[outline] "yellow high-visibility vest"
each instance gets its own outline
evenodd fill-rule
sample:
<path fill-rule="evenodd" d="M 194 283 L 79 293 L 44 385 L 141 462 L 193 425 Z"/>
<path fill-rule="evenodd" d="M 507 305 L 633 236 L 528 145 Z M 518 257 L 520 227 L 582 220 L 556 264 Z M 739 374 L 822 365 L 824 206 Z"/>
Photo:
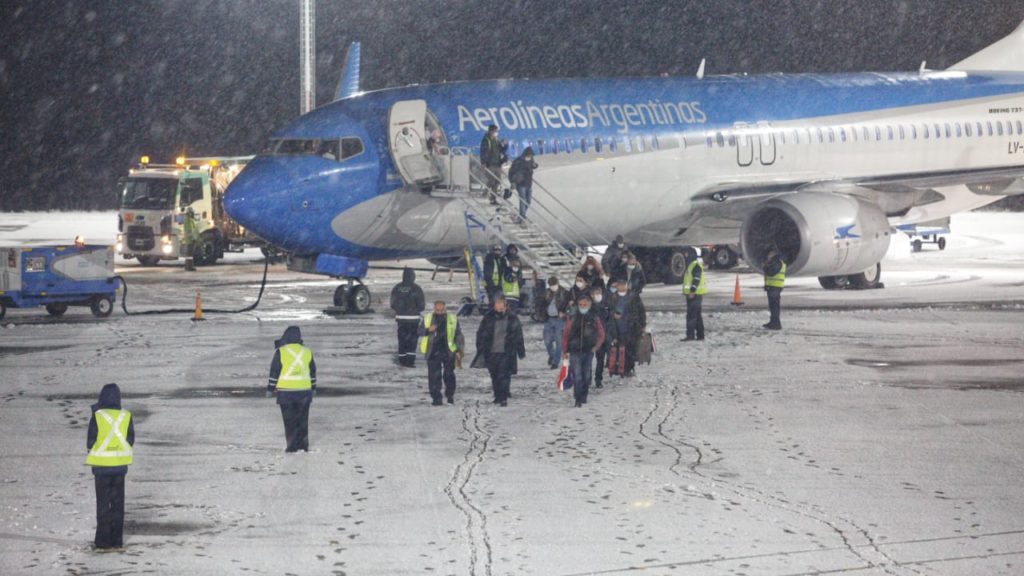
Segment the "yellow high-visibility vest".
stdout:
<path fill-rule="evenodd" d="M 127 435 L 131 417 L 131 413 L 127 410 L 109 409 L 102 409 L 95 412 L 98 433 L 96 441 L 87 456 L 86 464 L 99 467 L 115 467 L 131 465 L 133 453 L 132 447 L 127 440 Z"/>
<path fill-rule="evenodd" d="M 453 353 L 457 351 L 456 334 L 458 320 L 456 316 L 448 315 L 448 320 L 446 328 L 447 343 L 449 350 Z M 420 338 L 420 353 L 425 355 L 427 353 L 429 336 L 424 336 Z M 423 320 L 425 329 L 429 329 L 432 324 L 434 315 L 433 312 L 425 315 Z"/>
<path fill-rule="evenodd" d="M 507 298 L 513 298 L 518 300 L 520 297 L 520 285 L 517 277 L 514 274 L 511 281 L 506 279 L 507 277 L 502 278 L 501 286 L 503 295 Z"/>
<path fill-rule="evenodd" d="M 689 264 L 684 274 L 683 281 L 683 293 L 688 294 L 703 295 L 707 293 L 707 289 L 704 271 L 702 263 L 698 260 L 695 260 Z M 693 281 L 694 269 L 698 267 L 701 269 L 701 273 L 698 285 L 694 291 L 691 291 Z"/>
<path fill-rule="evenodd" d="M 772 276 L 765 276 L 765 286 L 775 288 L 783 288 L 785 283 L 786 263 L 782 260 L 779 272 Z"/>
<path fill-rule="evenodd" d="M 310 349 L 296 343 L 291 343 L 278 348 L 282 369 L 276 385 L 278 390 L 308 390 L 312 388 L 310 369 L 310 364 L 312 360 L 312 353 Z"/>

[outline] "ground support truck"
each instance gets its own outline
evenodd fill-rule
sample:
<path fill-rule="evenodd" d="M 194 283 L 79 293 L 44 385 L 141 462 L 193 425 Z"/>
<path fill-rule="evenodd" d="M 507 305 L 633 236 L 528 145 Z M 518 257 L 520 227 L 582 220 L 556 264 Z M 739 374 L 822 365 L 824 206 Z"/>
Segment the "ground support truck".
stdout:
<path fill-rule="evenodd" d="M 95 317 L 105 317 L 111 314 L 120 282 L 114 275 L 114 249 L 110 246 L 77 244 L 66 246 L 0 247 L 0 320 L 6 315 L 7 308 L 20 308 L 44 306 L 51 316 L 62 316 L 70 306 L 89 306 Z"/>

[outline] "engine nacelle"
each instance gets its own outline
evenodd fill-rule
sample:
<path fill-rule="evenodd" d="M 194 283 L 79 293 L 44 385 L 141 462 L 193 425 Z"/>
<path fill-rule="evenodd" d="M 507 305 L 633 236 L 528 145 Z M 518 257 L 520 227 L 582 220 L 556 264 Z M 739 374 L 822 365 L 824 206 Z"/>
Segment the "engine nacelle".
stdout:
<path fill-rule="evenodd" d="M 806 276 L 834 276 L 861 273 L 878 263 L 887 252 L 891 237 L 891 228 L 885 215 L 877 205 L 853 196 L 831 193 L 794 193 L 769 200 L 757 206 L 742 226 L 741 241 L 744 258 L 752 268 L 761 271 L 768 249 L 774 245 L 787 263 L 787 274 L 800 274 Z"/>

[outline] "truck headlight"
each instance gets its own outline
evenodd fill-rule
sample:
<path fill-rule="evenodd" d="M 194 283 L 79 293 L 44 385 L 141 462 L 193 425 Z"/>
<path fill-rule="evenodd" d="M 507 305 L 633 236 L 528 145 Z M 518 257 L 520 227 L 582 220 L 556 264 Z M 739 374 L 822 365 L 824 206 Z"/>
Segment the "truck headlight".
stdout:
<path fill-rule="evenodd" d="M 172 254 L 173 247 L 171 238 L 168 234 L 162 237 L 162 250 L 163 254 L 168 255 Z"/>
<path fill-rule="evenodd" d="M 116 250 L 117 253 L 123 252 L 123 235 L 118 233 L 117 237 Z"/>

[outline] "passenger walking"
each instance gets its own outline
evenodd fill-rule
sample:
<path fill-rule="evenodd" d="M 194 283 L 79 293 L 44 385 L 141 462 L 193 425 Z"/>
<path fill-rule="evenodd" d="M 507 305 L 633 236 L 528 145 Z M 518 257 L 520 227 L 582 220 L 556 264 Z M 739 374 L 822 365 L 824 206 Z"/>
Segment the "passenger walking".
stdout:
<path fill-rule="evenodd" d="M 496 204 L 501 182 L 502 166 L 506 158 L 506 145 L 498 140 L 498 126 L 490 125 L 480 144 L 480 162 L 486 170 L 487 186 L 490 192 L 490 203 Z"/>
<path fill-rule="evenodd" d="M 563 333 L 562 346 L 569 360 L 574 392 L 575 407 L 580 407 L 587 402 L 593 371 L 593 363 L 596 352 L 604 345 L 605 331 L 597 314 L 591 311 L 592 305 L 589 295 L 582 295 L 578 301 L 577 311 L 567 319 Z"/>
<path fill-rule="evenodd" d="M 607 356 L 611 342 L 615 339 L 615 323 L 612 315 L 612 311 L 605 290 L 599 287 L 593 287 L 591 293 L 593 313 L 600 319 L 605 332 L 605 340 L 595 353 L 595 362 L 594 383 L 597 388 L 602 388 Z"/>
<path fill-rule="evenodd" d="M 683 341 L 704 340 L 705 336 L 704 324 L 702 317 L 702 300 L 707 291 L 703 263 L 693 247 L 686 247 L 683 251 L 684 260 L 687 264 L 683 279 L 682 289 L 686 299 L 686 335 Z"/>
<path fill-rule="evenodd" d="M 616 273 L 622 263 L 623 254 L 626 250 L 623 235 L 617 235 L 612 244 L 607 247 L 601 261 L 601 266 L 604 272 L 609 276 L 609 280 L 615 279 L 619 277 Z"/>
<path fill-rule="evenodd" d="M 476 340 L 477 356 L 473 363 L 474 367 L 482 362 L 486 365 L 490 375 L 494 397 L 494 402 L 503 407 L 507 405 L 510 394 L 511 377 L 517 373 L 518 360 L 525 359 L 526 354 L 521 323 L 516 315 L 508 313 L 504 297 L 499 295 L 495 299 L 492 309 L 483 318 L 478 329 Z"/>
<path fill-rule="evenodd" d="M 303 345 L 300 327 L 290 325 L 285 331 L 281 339 L 275 341 L 276 350 L 271 363 L 268 386 L 268 395 L 276 396 L 282 413 L 286 439 L 286 452 L 308 451 L 308 419 L 311 402 L 316 389 L 316 366 L 311 350 Z"/>
<path fill-rule="evenodd" d="M 483 280 L 485 284 L 488 301 L 488 305 L 492 304 L 494 294 L 501 291 L 501 280 L 503 276 L 504 268 L 504 257 L 502 248 L 500 244 L 495 244 L 490 252 L 484 257 Z"/>
<path fill-rule="evenodd" d="M 578 274 L 585 280 L 588 288 L 599 287 L 603 289 L 606 287 L 602 269 L 594 256 L 587 256 L 585 261 Z"/>
<path fill-rule="evenodd" d="M 616 286 L 616 291 L 613 295 L 611 305 L 614 320 L 616 325 L 615 330 L 616 341 L 612 345 L 620 344 L 625 347 L 625 359 L 623 371 L 623 375 L 629 377 L 634 375 L 637 347 L 646 328 L 646 311 L 640 295 L 629 292 L 627 281 L 619 281 Z"/>
<path fill-rule="evenodd" d="M 502 281 L 502 295 L 504 296 L 508 310 L 511 315 L 517 315 L 519 311 L 521 298 L 522 276 L 520 261 L 516 257 L 509 261 L 508 267 L 505 271 Z"/>
<path fill-rule="evenodd" d="M 569 292 L 561 286 L 557 277 L 553 276 L 547 280 L 547 287 L 538 286 L 538 320 L 544 323 L 543 339 L 548 356 L 548 364 L 550 369 L 557 369 L 562 355 L 561 341 L 564 328 L 564 322 L 569 304 Z"/>
<path fill-rule="evenodd" d="M 631 294 L 640 295 L 646 285 L 646 277 L 644 271 L 635 254 L 628 252 L 626 258 L 625 272 L 623 278 L 628 283 L 628 290 Z"/>
<path fill-rule="evenodd" d="M 580 297 L 586 295 L 589 299 L 591 289 L 581 271 L 575 278 L 574 283 L 570 290 L 570 313 L 573 312 Z"/>
<path fill-rule="evenodd" d="M 767 296 L 770 313 L 770 321 L 762 327 L 772 330 L 781 330 L 780 312 L 781 304 L 781 293 L 785 285 L 786 265 L 785 261 L 781 258 L 777 248 L 771 247 L 766 255 L 764 266 L 764 286 Z"/>
<path fill-rule="evenodd" d="M 422 290 L 415 282 L 415 272 L 410 268 L 406 267 L 403 271 L 403 280 L 393 288 L 390 298 L 390 307 L 394 311 L 397 325 L 398 353 L 398 364 L 407 367 L 415 367 L 417 332 L 421 315 L 425 308 L 425 298 Z"/>
<path fill-rule="evenodd" d="M 534 153 L 532 147 L 528 146 L 512 163 L 509 170 L 509 179 L 512 185 L 516 188 L 519 199 L 519 214 L 520 218 L 525 218 L 532 199 L 532 193 L 533 175 L 534 171 L 538 166 L 534 159 Z"/>
<path fill-rule="evenodd" d="M 456 315 L 447 314 L 445 301 L 434 302 L 432 313 L 424 315 L 418 331 L 420 338 L 420 352 L 426 358 L 428 369 L 428 388 L 434 406 L 442 405 L 442 381 L 444 385 L 444 396 L 449 404 L 453 404 L 456 387 L 455 367 L 457 358 L 461 358 L 465 347 L 464 338 Z"/>
<path fill-rule="evenodd" d="M 95 550 L 106 551 L 124 547 L 123 534 L 125 491 L 125 480 L 129 465 L 133 463 L 133 446 L 135 439 L 134 423 L 130 412 L 122 409 L 120 389 L 117 384 L 111 383 L 103 386 L 96 403 L 91 406 L 92 412 L 87 431 L 87 455 L 86 464 L 92 467 L 96 498 L 96 529 L 94 539 Z"/>

